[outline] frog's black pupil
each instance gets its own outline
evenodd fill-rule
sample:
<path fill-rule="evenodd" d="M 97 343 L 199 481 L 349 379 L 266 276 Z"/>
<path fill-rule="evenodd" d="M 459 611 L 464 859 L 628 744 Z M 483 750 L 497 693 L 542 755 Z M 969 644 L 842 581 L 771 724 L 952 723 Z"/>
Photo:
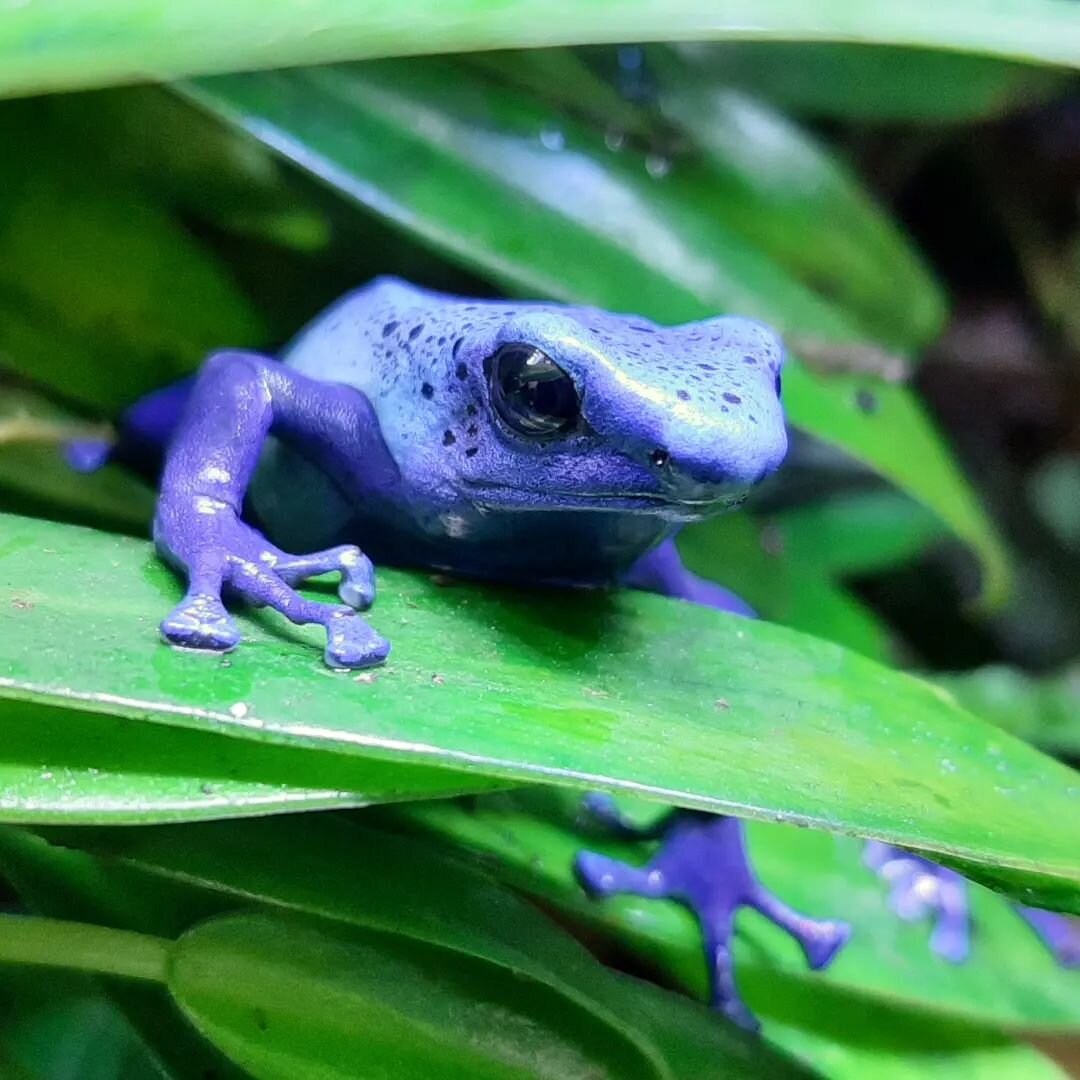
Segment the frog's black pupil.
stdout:
<path fill-rule="evenodd" d="M 517 433 L 533 436 L 548 436 L 566 432 L 576 426 L 580 413 L 579 396 L 571 378 L 543 351 L 522 342 L 503 345 L 491 358 L 488 367 L 493 403 L 503 421 Z"/>

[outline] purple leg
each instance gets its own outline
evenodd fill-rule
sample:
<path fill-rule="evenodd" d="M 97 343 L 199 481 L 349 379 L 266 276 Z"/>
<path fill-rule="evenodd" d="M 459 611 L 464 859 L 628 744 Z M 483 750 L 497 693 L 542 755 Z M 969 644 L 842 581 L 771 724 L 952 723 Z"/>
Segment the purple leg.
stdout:
<path fill-rule="evenodd" d="M 311 380 L 257 354 L 231 352 L 216 354 L 205 365 L 191 392 L 191 399 L 169 447 L 154 526 L 155 541 L 162 556 L 187 577 L 187 595 L 160 625 L 165 641 L 186 648 L 229 650 L 237 645 L 241 636 L 222 603 L 222 589 L 249 603 L 268 605 L 298 624 L 321 624 L 327 631 L 326 663 L 335 667 L 362 667 L 383 662 L 390 647 L 353 609 L 369 607 L 375 595 L 372 564 L 354 547 L 339 547 L 309 555 L 288 555 L 240 520 L 240 508 L 265 438 L 270 432 L 311 452 L 379 466 L 381 445 L 369 402 L 355 390 Z M 339 590 L 343 605 L 316 603 L 300 596 L 292 588 L 304 578 L 331 570 L 343 574 Z"/>
<path fill-rule="evenodd" d="M 65 450 L 69 465 L 78 472 L 92 472 L 111 461 L 121 461 L 143 472 L 154 472 L 177 427 L 193 389 L 195 378 L 190 377 L 146 395 L 124 412 L 119 425 L 119 438 L 115 444 L 100 440 L 78 440 L 68 443 Z"/>
<path fill-rule="evenodd" d="M 745 1028 L 756 1030 L 759 1025 L 739 995 L 735 980 L 731 944 L 735 916 L 741 907 L 753 908 L 787 932 L 800 944 L 811 968 L 819 969 L 830 963 L 849 936 L 849 928 L 841 923 L 813 921 L 787 907 L 758 882 L 748 864 L 743 823 L 737 818 L 686 811 L 672 813 L 662 824 L 662 843 L 655 857 L 643 867 L 636 867 L 586 850 L 578 854 L 574 868 L 584 888 L 596 898 L 628 893 L 648 898 L 670 898 L 685 905 L 695 915 L 701 927 L 710 982 L 711 1006 Z M 605 823 L 614 821 L 619 832 L 626 836 L 633 827 L 618 815 L 609 800 L 592 795 L 589 802 Z"/>

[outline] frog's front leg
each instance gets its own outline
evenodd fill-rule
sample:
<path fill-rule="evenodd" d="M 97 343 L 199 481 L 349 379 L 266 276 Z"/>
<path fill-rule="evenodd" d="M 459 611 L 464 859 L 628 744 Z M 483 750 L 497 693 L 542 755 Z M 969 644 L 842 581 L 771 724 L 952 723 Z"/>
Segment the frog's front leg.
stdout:
<path fill-rule="evenodd" d="M 900 918 L 911 921 L 929 917 L 933 919 L 930 947 L 935 954 L 953 963 L 963 962 L 969 956 L 972 933 L 968 882 L 957 872 L 918 855 L 879 841 L 869 841 L 864 850 L 864 862 L 889 885 L 889 905 Z M 1059 963 L 1066 968 L 1080 966 L 1080 931 L 1067 916 L 1013 903 L 1013 908 L 1028 924 Z"/>
<path fill-rule="evenodd" d="M 670 898 L 685 905 L 695 916 L 702 930 L 712 1006 L 743 1027 L 755 1030 L 760 1026 L 739 995 L 735 979 L 731 945 L 735 916 L 742 906 L 755 909 L 798 941 L 811 968 L 817 970 L 830 963 L 851 933 L 845 924 L 814 921 L 789 908 L 756 880 L 746 853 L 743 823 L 737 818 L 689 811 L 674 811 L 657 825 L 663 842 L 655 857 L 641 868 L 589 851 L 579 853 L 574 869 L 588 893 L 603 898 L 624 892 L 648 898 Z M 625 836 L 633 833 L 633 825 L 620 816 L 609 798 L 592 795 L 585 806 L 604 823 Z M 656 829 L 638 833 L 645 838 L 655 835 Z"/>
<path fill-rule="evenodd" d="M 698 577 L 683 565 L 674 539 L 669 539 L 637 560 L 623 580 L 625 586 L 753 618 L 757 613 L 738 596 L 714 582 Z"/>
<path fill-rule="evenodd" d="M 187 595 L 160 624 L 165 641 L 186 648 L 228 650 L 240 643 L 240 633 L 221 601 L 223 589 L 247 602 L 273 607 L 297 624 L 320 623 L 327 631 L 326 663 L 336 667 L 364 667 L 384 661 L 390 646 L 352 609 L 368 607 L 374 598 L 373 567 L 356 547 L 344 546 L 309 555 L 290 555 L 278 549 L 240 518 L 241 504 L 268 433 L 316 452 L 344 454 L 359 462 L 374 419 L 368 401 L 356 390 L 307 378 L 261 355 L 243 352 L 216 353 L 203 367 L 168 451 L 154 525 L 154 538 L 161 555 L 187 577 Z M 307 577 L 334 570 L 343 574 L 339 590 L 344 606 L 307 601 L 292 588 Z"/>

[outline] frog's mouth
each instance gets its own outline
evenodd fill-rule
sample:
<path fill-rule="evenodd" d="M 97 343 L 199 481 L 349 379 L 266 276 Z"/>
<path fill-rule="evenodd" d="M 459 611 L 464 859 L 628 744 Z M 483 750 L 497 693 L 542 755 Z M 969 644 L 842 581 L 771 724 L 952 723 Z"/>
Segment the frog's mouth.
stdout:
<path fill-rule="evenodd" d="M 681 498 L 669 493 L 641 491 L 591 491 L 587 492 L 549 488 L 537 491 L 497 484 L 469 484 L 473 489 L 473 500 L 480 510 L 562 511 L 609 512 L 649 515 L 682 521 L 693 521 L 713 516 L 741 505 L 745 498 L 744 491 L 719 493 L 707 497 Z"/>

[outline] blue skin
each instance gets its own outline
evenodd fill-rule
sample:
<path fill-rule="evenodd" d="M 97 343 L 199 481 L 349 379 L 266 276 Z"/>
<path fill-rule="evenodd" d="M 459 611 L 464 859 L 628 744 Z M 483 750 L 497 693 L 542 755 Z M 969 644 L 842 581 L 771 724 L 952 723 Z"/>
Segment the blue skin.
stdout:
<path fill-rule="evenodd" d="M 361 616 L 376 598 L 372 561 L 424 566 L 477 577 L 577 586 L 627 585 L 745 615 L 754 614 L 739 598 L 683 568 L 673 542 L 681 526 L 737 506 L 784 458 L 787 440 L 780 398 L 781 343 L 769 329 L 743 319 L 721 318 L 664 328 L 639 317 L 555 305 L 462 300 L 385 277 L 349 295 L 311 322 L 278 361 L 246 351 L 213 355 L 195 380 L 158 392 L 128 412 L 118 457 L 136 460 L 149 446 L 169 444 L 153 531 L 158 550 L 187 580 L 186 596 L 161 623 L 162 637 L 175 647 L 228 651 L 240 644 L 240 634 L 221 597 L 273 607 L 298 624 L 321 624 L 327 632 L 326 663 L 335 668 L 363 668 L 385 661 L 390 646 Z M 733 916 L 740 906 L 754 907 L 798 939 L 812 967 L 826 966 L 849 933 L 843 924 L 814 922 L 791 911 L 756 882 L 746 855 L 742 823 L 732 818 L 680 812 L 666 820 L 661 851 L 645 871 L 584 852 L 575 867 L 584 886 L 597 897 L 622 892 L 677 898 L 695 912 L 703 928 L 715 1007 L 744 1026 L 756 1026 L 734 985 L 730 950 Z M 309 601 L 294 590 L 305 578 L 338 571 L 340 605 Z M 528 383 L 535 362 L 554 380 L 558 392 L 514 394 L 515 379 Z M 78 467 L 100 464 L 98 448 L 80 443 L 69 454 Z M 630 827 L 602 800 L 591 805 L 604 821 L 624 832 Z"/>
<path fill-rule="evenodd" d="M 315 320 L 277 362 L 252 353 L 217 353 L 204 366 L 168 450 L 154 530 L 159 551 L 188 578 L 188 594 L 160 626 L 167 642 L 188 648 L 232 649 L 241 638 L 221 599 L 222 587 L 247 602 L 270 605 L 297 623 L 319 623 L 327 629 L 326 662 L 335 667 L 363 667 L 384 661 L 390 647 L 358 614 L 375 599 L 371 558 L 483 577 L 562 585 L 612 585 L 626 579 L 694 598 L 704 591 L 723 606 L 727 595 L 680 570 L 670 541 L 681 526 L 734 506 L 784 459 L 786 436 L 779 392 L 782 347 L 770 330 L 743 319 L 722 318 L 667 329 L 635 316 L 540 304 L 462 301 L 387 278 L 349 295 Z M 565 375 L 561 408 L 569 414 L 565 430 L 522 434 L 501 399 L 491 359 L 513 345 L 541 350 Z M 293 591 L 304 578 L 334 570 L 341 571 L 340 606 L 313 603 Z M 244 498 L 273 543 L 240 519 Z"/>

